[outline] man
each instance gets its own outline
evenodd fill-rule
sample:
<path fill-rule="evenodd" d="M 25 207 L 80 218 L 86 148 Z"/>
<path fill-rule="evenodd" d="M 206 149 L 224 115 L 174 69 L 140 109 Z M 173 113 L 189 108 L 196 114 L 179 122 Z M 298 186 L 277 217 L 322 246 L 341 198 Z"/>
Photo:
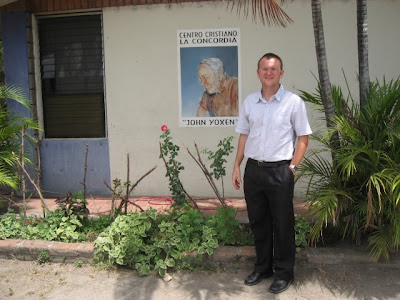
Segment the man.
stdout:
<path fill-rule="evenodd" d="M 223 63 L 220 59 L 211 57 L 203 60 L 198 67 L 198 77 L 200 78 L 201 84 L 205 89 L 197 110 L 197 117 L 219 117 L 238 116 L 238 83 L 237 78 L 230 78 L 225 72 Z"/>
<path fill-rule="evenodd" d="M 280 82 L 284 72 L 281 58 L 273 53 L 267 53 L 258 60 L 257 74 L 262 86 L 262 90 L 249 95 L 244 101 L 240 111 L 236 132 L 240 133 L 236 158 L 232 175 L 232 182 L 235 189 L 239 189 L 241 184 L 240 165 L 244 157 L 248 157 L 244 177 L 244 190 L 250 224 L 254 236 L 256 252 L 256 261 L 254 270 L 245 280 L 245 285 L 255 285 L 265 278 L 276 276 L 269 289 L 271 293 L 279 293 L 285 291 L 294 280 L 293 270 L 295 258 L 295 240 L 293 202 L 294 174 L 307 149 L 308 143 L 308 135 L 312 133 L 308 120 L 304 102 L 296 95 L 284 89 Z"/>

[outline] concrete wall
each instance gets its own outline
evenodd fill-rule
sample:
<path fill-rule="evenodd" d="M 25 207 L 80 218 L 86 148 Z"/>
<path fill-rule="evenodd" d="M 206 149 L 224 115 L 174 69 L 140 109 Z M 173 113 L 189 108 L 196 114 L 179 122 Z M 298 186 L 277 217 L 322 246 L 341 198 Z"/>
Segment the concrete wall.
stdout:
<path fill-rule="evenodd" d="M 221 128 L 180 128 L 178 124 L 179 113 L 178 109 L 177 30 L 219 28 L 240 28 L 241 36 L 240 60 L 241 66 L 241 81 L 240 102 L 250 93 L 261 87 L 255 73 L 257 60 L 266 52 L 275 52 L 283 58 L 285 73 L 282 82 L 285 87 L 295 92 L 299 90 L 314 92 L 317 83 L 312 75 L 317 73 L 310 0 L 289 2 L 284 8 L 295 22 L 287 28 L 268 27 L 237 15 L 234 8 L 232 13 L 225 2 L 210 2 L 128 7 L 122 8 L 105 8 L 103 12 L 104 20 L 104 39 L 107 113 L 110 154 L 111 178 L 126 178 L 126 152 L 131 154 L 131 178 L 138 178 L 156 164 L 157 169 L 136 188 L 136 195 L 169 195 L 168 182 L 165 177 L 165 168 L 159 157 L 159 146 L 160 126 L 166 124 L 171 129 L 174 142 L 179 145 L 183 142 L 191 146 L 195 140 L 201 148 L 215 149 L 219 140 L 231 135 L 235 136 L 234 144 L 236 148 L 237 138 L 233 127 Z M 344 87 L 343 70 L 346 75 L 354 97 L 358 98 L 358 86 L 356 78 L 358 69 L 356 19 L 356 1 L 324 1 L 322 5 L 326 43 L 331 81 Z M 400 46 L 398 37 L 400 2 L 388 0 L 370 0 L 368 6 L 370 79 L 395 78 L 399 75 L 400 63 L 397 56 Z M 214 196 L 200 170 L 183 148 L 177 158 L 184 164 L 185 169 L 182 173 L 182 180 L 189 193 L 194 196 Z M 232 197 L 243 197 L 243 191 L 234 191 L 229 181 L 234 159 L 233 153 L 227 162 L 226 195 Z M 321 124 L 320 117 L 309 107 L 308 112 L 314 130 Z M 296 186 L 296 195 L 300 197 L 303 192 L 301 183 Z"/>

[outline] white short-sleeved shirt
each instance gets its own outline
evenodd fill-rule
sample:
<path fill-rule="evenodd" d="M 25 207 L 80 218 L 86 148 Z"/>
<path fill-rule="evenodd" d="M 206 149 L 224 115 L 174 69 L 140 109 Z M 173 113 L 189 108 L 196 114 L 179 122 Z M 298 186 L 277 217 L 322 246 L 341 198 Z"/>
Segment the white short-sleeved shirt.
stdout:
<path fill-rule="evenodd" d="M 308 135 L 312 133 L 308 120 L 307 113 L 304 101 L 298 96 L 284 89 L 282 84 L 277 93 L 267 102 L 262 96 L 261 91 L 250 94 L 244 101 L 240 111 L 238 122 L 235 131 L 242 134 L 248 135 L 244 153 L 245 156 L 252 159 L 271 162 L 292 159 L 294 151 L 296 138 L 298 136 Z"/>

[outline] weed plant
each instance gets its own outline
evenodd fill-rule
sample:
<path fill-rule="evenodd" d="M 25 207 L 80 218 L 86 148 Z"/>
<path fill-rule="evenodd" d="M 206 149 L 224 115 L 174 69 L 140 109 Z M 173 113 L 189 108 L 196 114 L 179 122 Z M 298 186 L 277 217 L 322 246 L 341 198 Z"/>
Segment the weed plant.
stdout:
<path fill-rule="evenodd" d="M 46 263 L 50 262 L 51 258 L 51 257 L 48 251 L 44 250 L 41 250 L 39 253 L 37 261 L 40 265 L 42 265 Z"/>

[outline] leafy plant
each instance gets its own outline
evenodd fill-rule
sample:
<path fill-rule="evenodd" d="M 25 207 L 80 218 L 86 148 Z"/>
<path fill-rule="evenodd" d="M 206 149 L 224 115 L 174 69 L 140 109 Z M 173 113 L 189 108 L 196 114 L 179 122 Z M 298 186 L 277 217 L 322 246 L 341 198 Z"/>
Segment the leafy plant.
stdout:
<path fill-rule="evenodd" d="M 178 152 L 180 148 L 172 142 L 172 138 L 170 135 L 170 131 L 165 124 L 160 129 L 164 132 L 159 136 L 162 141 L 160 144 L 160 156 L 163 160 L 166 168 L 166 176 L 169 181 L 169 188 L 172 194 L 173 199 L 177 205 L 182 206 L 186 203 L 186 197 L 191 200 L 191 202 L 197 209 L 198 207 L 196 203 L 189 195 L 184 188 L 181 181 L 179 176 L 181 170 L 184 170 L 184 167 L 181 162 L 177 161 Z"/>
<path fill-rule="evenodd" d="M 165 275 L 168 269 L 174 267 L 178 268 L 187 266 L 189 263 L 184 254 L 196 251 L 199 259 L 205 252 L 210 256 L 218 245 L 214 229 L 205 225 L 204 216 L 197 210 L 186 206 L 183 208 L 176 208 L 172 210 L 170 214 L 158 215 L 156 210 L 150 209 L 140 213 L 133 213 L 118 216 L 111 226 L 104 232 L 100 234 L 95 243 L 96 260 L 101 262 L 107 261 L 112 264 L 124 265 L 135 269 L 142 275 L 146 275 L 153 271 L 158 272 L 161 276 Z"/>
<path fill-rule="evenodd" d="M 249 230 L 246 230 L 245 225 L 239 223 L 239 222 L 236 218 L 237 211 L 233 208 L 228 206 L 227 208 L 216 207 L 217 213 L 216 215 L 212 215 L 207 218 L 207 225 L 211 227 L 215 230 L 217 234 L 216 236 L 218 240 L 220 245 L 247 245 L 252 244 L 253 239 L 252 234 Z"/>
<path fill-rule="evenodd" d="M 371 252 L 376 260 L 383 258 L 389 261 L 390 253 L 398 251 L 400 243 L 400 212 L 399 208 L 400 194 L 400 79 L 381 83 L 371 83 L 367 107 L 362 109 L 354 105 L 350 95 L 346 100 L 340 88 L 334 87 L 333 92 L 336 115 L 334 122 L 334 128 L 325 135 L 319 134 L 314 135 L 315 139 L 321 143 L 323 147 L 320 151 L 312 151 L 304 161 L 302 165 L 302 176 L 306 176 L 309 181 L 307 195 L 310 210 L 315 222 L 311 230 L 311 237 L 314 242 L 318 240 L 323 226 L 330 223 L 338 227 L 344 238 L 349 235 L 357 244 L 364 238 L 368 239 L 371 248 Z M 303 92 L 302 99 L 320 104 L 320 94 L 311 95 Z M 333 133 L 337 133 L 340 139 L 340 147 L 332 148 L 328 141 Z M 332 153 L 333 161 L 326 159 L 324 152 Z"/>
<path fill-rule="evenodd" d="M 225 157 L 229 156 L 232 152 L 234 148 L 231 143 L 234 137 L 230 136 L 225 138 L 218 143 L 217 147 L 220 147 L 214 152 L 207 149 L 203 150 L 203 154 L 204 153 L 208 155 L 208 159 L 212 162 L 210 166 L 212 169 L 211 175 L 217 180 L 221 179 L 222 185 L 222 197 L 225 198 L 223 177 L 226 175 L 226 169 L 224 165 L 227 161 Z"/>
<path fill-rule="evenodd" d="M 224 163 L 227 161 L 223 156 L 227 156 L 232 152 L 233 148 L 231 145 L 231 141 L 233 140 L 233 136 L 223 139 L 225 140 L 220 141 L 218 145 L 219 149 L 215 152 L 208 150 L 203 150 L 203 154 L 204 153 L 208 154 L 208 159 L 212 161 L 211 166 L 213 172 L 209 172 L 208 168 L 203 162 L 196 142 L 194 142 L 195 149 L 197 154 L 197 158 L 192 154 L 188 147 L 184 143 L 184 146 L 189 154 L 197 164 L 199 166 L 220 202 L 225 209 L 227 206 L 224 195 L 224 191 L 223 176 L 226 175 Z M 221 179 L 223 192 L 221 197 L 219 190 L 214 181 L 214 177 L 217 180 Z"/>
<path fill-rule="evenodd" d="M 26 218 L 14 213 L 8 213 L 2 216 L 0 223 L 0 239 L 12 238 L 16 239 L 39 240 L 70 242 L 92 241 L 97 237 L 99 233 L 109 226 L 110 222 L 108 216 L 101 216 L 95 219 L 80 219 L 80 217 L 70 212 L 68 213 L 61 210 L 49 211 L 45 218 L 28 217 Z"/>
<path fill-rule="evenodd" d="M 83 218 L 87 219 L 89 215 L 89 211 L 87 207 L 87 202 L 85 198 L 84 193 L 83 191 L 79 191 L 74 194 L 68 193 L 67 193 L 66 197 L 62 198 L 56 199 L 57 204 L 61 210 L 65 211 L 66 214 L 73 214 L 81 216 Z"/>

